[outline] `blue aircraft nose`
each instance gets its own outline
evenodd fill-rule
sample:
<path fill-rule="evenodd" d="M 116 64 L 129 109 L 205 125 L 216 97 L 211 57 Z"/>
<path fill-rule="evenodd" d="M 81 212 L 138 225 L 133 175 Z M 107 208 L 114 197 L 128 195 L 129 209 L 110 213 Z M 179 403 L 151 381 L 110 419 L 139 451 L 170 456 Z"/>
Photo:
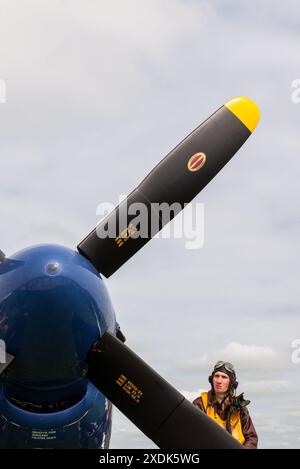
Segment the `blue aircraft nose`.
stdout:
<path fill-rule="evenodd" d="M 106 331 L 115 332 L 115 314 L 106 288 L 99 274 L 89 261 L 78 253 L 64 247 L 53 245 L 41 245 L 20 251 L 0 264 L 0 339 L 5 341 L 7 351 L 16 357 L 3 380 L 6 387 L 6 392 L 10 400 L 25 407 L 30 404 L 44 411 L 48 407 L 67 405 L 70 400 L 76 401 L 81 398 L 86 389 L 86 381 L 84 377 L 85 358 L 88 351 L 94 342 Z"/>

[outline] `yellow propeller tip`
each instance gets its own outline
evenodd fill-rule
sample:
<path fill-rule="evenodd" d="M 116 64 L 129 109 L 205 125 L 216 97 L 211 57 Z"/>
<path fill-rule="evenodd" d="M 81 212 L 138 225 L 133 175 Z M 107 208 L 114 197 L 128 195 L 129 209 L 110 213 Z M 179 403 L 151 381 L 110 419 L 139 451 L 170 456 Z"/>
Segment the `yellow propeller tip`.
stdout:
<path fill-rule="evenodd" d="M 257 125 L 259 121 L 260 117 L 260 112 L 258 107 L 255 102 L 246 97 L 237 97 L 225 103 L 225 107 L 231 111 L 252 133 Z"/>

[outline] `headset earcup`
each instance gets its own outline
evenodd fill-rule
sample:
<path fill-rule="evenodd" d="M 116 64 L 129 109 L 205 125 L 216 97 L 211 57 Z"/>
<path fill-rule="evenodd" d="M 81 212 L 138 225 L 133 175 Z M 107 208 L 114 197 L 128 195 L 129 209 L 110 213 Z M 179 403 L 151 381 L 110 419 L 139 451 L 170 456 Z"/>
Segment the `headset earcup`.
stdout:
<path fill-rule="evenodd" d="M 237 383 L 236 379 L 232 382 L 231 387 L 231 389 L 234 390 L 237 388 L 238 384 L 238 381 Z"/>

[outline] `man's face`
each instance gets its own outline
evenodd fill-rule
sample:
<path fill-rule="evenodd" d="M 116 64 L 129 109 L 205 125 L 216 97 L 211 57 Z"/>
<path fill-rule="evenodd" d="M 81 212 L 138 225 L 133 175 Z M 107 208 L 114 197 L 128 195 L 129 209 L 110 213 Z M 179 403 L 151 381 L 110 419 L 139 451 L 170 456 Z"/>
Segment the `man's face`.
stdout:
<path fill-rule="evenodd" d="M 226 393 L 228 390 L 230 383 L 230 379 L 228 375 L 222 372 L 216 372 L 213 377 L 213 386 L 216 393 Z"/>

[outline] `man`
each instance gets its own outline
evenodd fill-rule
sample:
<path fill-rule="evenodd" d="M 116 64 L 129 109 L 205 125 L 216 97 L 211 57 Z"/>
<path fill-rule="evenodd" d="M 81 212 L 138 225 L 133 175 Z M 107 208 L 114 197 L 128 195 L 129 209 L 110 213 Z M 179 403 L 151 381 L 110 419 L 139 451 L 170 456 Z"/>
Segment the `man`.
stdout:
<path fill-rule="evenodd" d="M 209 377 L 209 381 L 211 385 L 211 390 L 207 392 L 203 392 L 200 397 L 196 398 L 192 403 L 230 433 L 235 438 L 246 448 L 257 448 L 258 437 L 247 408 L 245 407 L 251 402 L 243 399 L 243 393 L 237 396 L 235 391 L 238 385 L 234 368 L 232 364 L 228 362 L 220 361 L 216 363 L 212 373 Z"/>

